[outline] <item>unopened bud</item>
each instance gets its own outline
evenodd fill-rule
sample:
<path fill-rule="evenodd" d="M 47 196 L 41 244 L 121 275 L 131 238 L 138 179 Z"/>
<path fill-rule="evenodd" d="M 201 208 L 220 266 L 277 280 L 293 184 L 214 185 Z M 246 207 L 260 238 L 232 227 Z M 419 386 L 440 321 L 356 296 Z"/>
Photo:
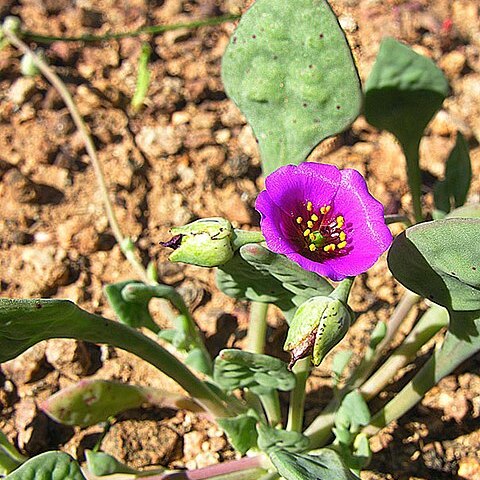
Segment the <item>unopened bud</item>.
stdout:
<path fill-rule="evenodd" d="M 318 366 L 326 355 L 343 339 L 351 323 L 351 313 L 349 309 L 342 301 L 330 297 L 318 296 L 309 299 L 298 308 L 291 323 L 284 348 L 291 353 L 290 369 L 300 359 L 311 356 L 314 365 Z"/>
<path fill-rule="evenodd" d="M 205 219 L 201 219 L 181 227 L 175 227 L 170 230 L 173 236 L 168 242 L 161 242 L 162 245 L 174 249 L 169 258 L 173 262 L 181 262 L 199 266 L 210 267 L 222 265 L 226 263 L 233 257 L 234 251 L 233 245 L 234 233 L 233 228 L 230 222 L 222 218 L 209 218 Z"/>
<path fill-rule="evenodd" d="M 35 63 L 31 54 L 24 54 L 21 60 L 21 73 L 25 76 L 34 76 L 39 75 L 40 71 Z M 39 49 L 34 53 L 43 60 L 45 60 L 45 55 L 43 49 Z"/>

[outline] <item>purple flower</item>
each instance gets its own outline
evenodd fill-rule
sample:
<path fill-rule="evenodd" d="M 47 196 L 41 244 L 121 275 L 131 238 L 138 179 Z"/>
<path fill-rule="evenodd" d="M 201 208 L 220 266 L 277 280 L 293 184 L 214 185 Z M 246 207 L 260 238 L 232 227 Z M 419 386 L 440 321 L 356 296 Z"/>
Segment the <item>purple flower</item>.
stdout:
<path fill-rule="evenodd" d="M 392 236 L 384 220 L 383 206 L 369 194 L 364 178 L 355 170 L 349 169 L 341 170 L 332 165 L 305 162 L 297 166 L 293 165 L 283 166 L 268 176 L 265 181 L 266 189 L 259 194 L 255 207 L 261 214 L 261 228 L 268 247 L 273 252 L 285 255 L 305 269 L 312 271 L 336 281 L 363 273 L 374 264 L 382 253 L 387 250 L 392 241 Z"/>

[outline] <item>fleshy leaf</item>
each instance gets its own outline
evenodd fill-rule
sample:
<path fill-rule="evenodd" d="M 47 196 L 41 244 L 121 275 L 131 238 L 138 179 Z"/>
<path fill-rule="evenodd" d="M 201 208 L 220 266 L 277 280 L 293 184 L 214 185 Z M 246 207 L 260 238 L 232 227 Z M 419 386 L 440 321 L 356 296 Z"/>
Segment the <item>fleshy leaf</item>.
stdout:
<path fill-rule="evenodd" d="M 436 208 L 441 211 L 449 214 L 452 203 L 455 208 L 461 207 L 466 201 L 471 182 L 472 174 L 472 169 L 469 154 L 468 145 L 460 131 L 457 135 L 456 143 L 448 158 L 446 165 L 445 180 L 439 182 L 435 185 L 434 194 Z"/>
<path fill-rule="evenodd" d="M 416 53 L 410 48 L 391 38 L 385 38 L 382 42 L 375 64 L 365 86 L 365 113 L 368 122 L 378 128 L 387 130 L 395 135 L 405 147 L 404 142 L 417 142 L 421 137 L 426 126 L 441 105 L 448 92 L 448 84 L 441 70 L 429 59 Z"/>
<path fill-rule="evenodd" d="M 334 385 L 337 386 L 341 378 L 344 371 L 353 355 L 353 351 L 349 350 L 344 350 L 335 354 L 332 361 L 332 376 Z"/>
<path fill-rule="evenodd" d="M 257 446 L 257 440 L 258 436 L 256 428 L 256 423 L 258 422 L 258 418 L 254 415 L 254 411 L 249 413 L 241 414 L 233 418 L 223 418 L 217 419 L 217 422 L 221 428 L 225 431 L 231 444 L 239 453 L 243 455 L 250 449 Z"/>
<path fill-rule="evenodd" d="M 226 91 L 246 116 L 258 139 L 265 175 L 282 165 L 302 162 L 319 142 L 346 129 L 359 114 L 362 99 L 359 79 L 349 46 L 334 14 L 325 0 L 258 0 L 243 16 L 223 57 L 222 74 Z"/>
<path fill-rule="evenodd" d="M 126 474 L 140 473 L 123 464 L 109 454 L 102 452 L 95 452 L 90 450 L 86 450 L 85 455 L 89 472 L 96 476 L 102 476 L 125 473 Z"/>
<path fill-rule="evenodd" d="M 201 407 L 188 397 L 154 388 L 136 386 L 113 381 L 92 379 L 94 380 L 83 380 L 72 386 L 61 390 L 50 397 L 41 405 L 42 410 L 52 418 L 60 423 L 85 427 L 105 421 L 110 417 L 128 409 L 137 408 L 147 403 L 163 408 L 182 408 L 194 411 L 202 411 Z"/>
<path fill-rule="evenodd" d="M 258 437 L 258 445 L 261 450 L 269 454 L 274 451 L 280 450 L 290 452 L 299 452 L 304 451 L 308 448 L 310 441 L 306 436 L 299 432 L 272 428 L 260 423 L 257 425 Z"/>
<path fill-rule="evenodd" d="M 345 466 L 339 454 L 331 449 L 326 448 L 315 451 L 315 455 L 311 454 L 301 454 L 288 452 L 280 450 L 271 452 L 270 457 L 273 463 L 282 477 L 287 480 L 358 480 L 360 479 Z"/>
<path fill-rule="evenodd" d="M 234 298 L 275 304 L 283 311 L 289 321 L 297 307 L 313 296 L 322 295 L 327 295 L 333 291 L 333 287 L 322 277 L 314 273 L 302 269 L 299 265 L 282 255 L 275 254 L 259 244 L 249 244 L 242 247 L 230 262 L 218 269 L 217 274 L 217 285 L 222 292 Z"/>
<path fill-rule="evenodd" d="M 148 307 L 149 299 L 135 300 L 126 300 L 122 295 L 122 290 L 127 286 L 131 284 L 136 284 L 139 282 L 133 281 L 125 281 L 105 286 L 104 291 L 109 303 L 115 312 L 121 322 L 134 328 L 146 327 L 158 333 L 159 328 L 153 320 L 149 312 Z"/>
<path fill-rule="evenodd" d="M 480 219 L 452 218 L 424 223 L 411 227 L 396 238 L 388 254 L 388 264 L 396 279 L 409 289 L 450 310 L 461 311 L 472 311 L 480 308 L 480 241 Z"/>
<path fill-rule="evenodd" d="M 285 391 L 293 390 L 295 383 L 295 375 L 287 369 L 287 365 L 280 359 L 266 355 L 253 353 L 234 349 L 225 349 L 220 352 L 219 356 L 215 359 L 214 378 L 217 384 L 226 390 L 233 390 L 239 388 L 248 388 L 254 393 L 261 395 L 265 394 L 274 389 Z"/>
<path fill-rule="evenodd" d="M 57 451 L 50 451 L 39 455 L 30 459 L 13 472 L 7 476 L 5 480 L 86 480 L 82 472 L 78 463 L 69 455 L 65 453 Z"/>
<path fill-rule="evenodd" d="M 344 397 L 336 415 L 335 422 L 337 428 L 341 426 L 349 429 L 352 433 L 358 431 L 360 426 L 367 426 L 371 418 L 369 409 L 363 397 L 359 392 L 355 390 L 349 393 Z"/>

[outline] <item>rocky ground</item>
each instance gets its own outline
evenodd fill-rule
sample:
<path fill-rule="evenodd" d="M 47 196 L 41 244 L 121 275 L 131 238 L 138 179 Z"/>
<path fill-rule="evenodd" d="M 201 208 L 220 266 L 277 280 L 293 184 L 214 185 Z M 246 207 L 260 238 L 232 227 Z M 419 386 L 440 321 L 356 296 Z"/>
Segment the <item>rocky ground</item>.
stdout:
<path fill-rule="evenodd" d="M 225 95 L 220 76 L 220 61 L 235 24 L 228 23 L 193 31 L 177 30 L 149 39 L 153 52 L 150 66 L 152 77 L 145 109 L 134 113 L 128 105 L 134 91 L 141 43 L 137 38 L 90 44 L 56 42 L 46 49 L 45 56 L 66 82 L 92 132 L 123 232 L 135 240 L 145 258 L 156 259 L 162 281 L 177 286 L 188 302 L 205 335 L 208 348 L 215 355 L 223 346 L 240 346 L 246 334 L 247 305 L 231 301 L 215 289 L 212 271 L 170 264 L 159 242 L 168 238 L 168 229 L 199 217 L 224 216 L 240 227 L 258 227 L 259 217 L 252 206 L 263 184 L 255 139 L 241 114 Z M 0 52 L 0 290 L 2 297 L 67 297 L 86 309 L 113 318 L 101 288 L 105 284 L 136 276 L 116 245 L 106 219 L 90 162 L 65 106 L 53 88 L 41 78 L 22 78 L 19 71 L 19 53 L 9 46 Z M 480 7 L 477 0 L 386 0 L 337 0 L 332 3 L 353 49 L 363 81 L 368 75 L 383 35 L 395 36 L 438 63 L 450 82 L 451 94 L 429 127 L 421 148 L 426 203 L 430 205 L 433 180 L 443 177 L 445 159 L 460 130 L 470 143 L 474 177 L 469 201 L 480 202 Z M 58 446 L 82 459 L 84 450 L 96 442 L 100 429 L 96 427 L 81 430 L 59 426 L 39 411 L 37 404 L 54 392 L 89 375 L 175 389 L 175 384 L 129 354 L 109 348 L 64 340 L 50 340 L 0 368 L 0 427 L 29 456 Z M 380 434 L 373 442 L 375 456 L 364 479 L 480 479 L 480 357 L 476 356 L 434 388 L 415 409 Z M 71 35 L 135 29 L 145 24 L 175 23 L 244 10 L 248 3 L 241 0 L 131 0 L 119 3 L 113 0 L 1 0 L 0 15 L 18 14 L 26 29 L 44 34 Z M 186 412 L 146 409 L 122 414 L 102 443 L 104 450 L 135 467 L 157 464 L 193 468 L 235 457 L 217 427 Z M 404 158 L 392 135 L 377 132 L 360 117 L 350 131 L 317 147 L 311 159 L 357 169 L 366 176 L 372 191 L 389 213 L 409 211 Z M 404 289 L 389 276 L 384 259 L 358 280 L 353 293 L 353 308 L 362 314 L 341 347 L 362 353 L 369 333 L 378 320 L 387 320 Z M 311 420 L 331 396 L 328 364 L 310 378 L 307 420 Z M 268 352 L 280 355 L 287 328 L 278 313 L 271 311 Z M 398 386 L 382 393 L 375 407 L 393 396 Z M 155 319 L 164 326 L 166 321 L 158 305 L 154 305 Z M 408 379 L 416 365 L 404 369 Z M 411 326 L 421 306 L 408 319 Z M 424 350 L 415 365 L 424 362 Z"/>

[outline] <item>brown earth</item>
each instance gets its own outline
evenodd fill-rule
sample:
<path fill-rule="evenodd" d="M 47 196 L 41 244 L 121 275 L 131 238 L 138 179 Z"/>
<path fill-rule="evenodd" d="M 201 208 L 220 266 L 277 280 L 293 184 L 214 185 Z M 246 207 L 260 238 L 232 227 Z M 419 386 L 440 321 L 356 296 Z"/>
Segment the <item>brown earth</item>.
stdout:
<path fill-rule="evenodd" d="M 221 26 L 170 32 L 149 40 L 154 52 L 150 64 L 152 75 L 147 104 L 140 113 L 133 113 L 128 105 L 134 91 L 141 41 L 132 39 L 84 45 L 57 43 L 46 49 L 46 57 L 65 80 L 93 134 L 123 232 L 134 239 L 146 258 L 156 259 L 162 281 L 179 287 L 192 308 L 213 355 L 225 346 L 240 346 L 246 334 L 247 304 L 232 301 L 215 289 L 212 271 L 170 264 L 158 241 L 167 239 L 169 228 L 199 217 L 224 216 L 240 227 L 258 227 L 259 218 L 253 205 L 262 184 L 256 143 L 242 116 L 225 95 L 220 77 L 220 59 L 235 25 L 228 23 Z M 0 289 L 2 297 L 50 297 L 71 299 L 87 310 L 114 317 L 101 290 L 104 284 L 135 277 L 111 235 L 88 157 L 66 109 L 56 92 L 42 78 L 26 79 L 19 74 L 19 53 L 9 46 L 0 52 Z M 442 177 L 446 157 L 459 129 L 470 143 L 474 177 L 469 201 L 480 202 L 480 26 L 478 1 L 337 0 L 332 3 L 353 49 L 363 81 L 368 74 L 383 36 L 392 35 L 438 63 L 450 81 L 451 94 L 429 128 L 421 146 L 427 206 L 432 204 L 431 191 L 433 179 Z M 101 428 L 77 429 L 59 426 L 38 410 L 37 404 L 54 392 L 88 375 L 174 389 L 176 384 L 131 355 L 105 347 L 64 340 L 50 340 L 1 367 L 0 378 L 1 427 L 24 453 L 31 455 L 59 447 L 83 459 L 83 450 L 95 444 Z M 434 388 L 416 408 L 378 435 L 373 443 L 375 456 L 364 479 L 480 479 L 480 357 L 476 356 Z M 19 15 L 26 29 L 45 34 L 74 35 L 136 29 L 144 24 L 175 23 L 245 9 L 243 0 L 132 0 L 123 3 L 112 0 L 1 0 L 0 15 Z M 103 448 L 134 467 L 161 465 L 194 468 L 235 457 L 218 428 L 186 412 L 147 409 L 122 414 L 103 441 Z M 403 154 L 391 135 L 377 132 L 360 117 L 350 131 L 316 149 L 311 158 L 357 169 L 366 176 L 373 194 L 384 203 L 388 212 L 408 212 L 409 202 Z M 353 292 L 353 308 L 362 314 L 340 348 L 351 348 L 360 355 L 377 320 L 387 320 L 404 289 L 391 279 L 384 259 L 358 280 Z M 307 420 L 311 420 L 331 396 L 328 363 L 310 378 Z M 279 314 L 271 312 L 268 352 L 280 355 L 286 328 Z M 383 392 L 374 406 L 378 407 L 398 391 L 398 386 Z M 162 325 L 167 324 L 159 307 L 154 305 L 155 318 Z M 420 312 L 417 308 L 409 320 L 411 325 Z M 404 370 L 409 379 L 415 364 Z M 425 348 L 415 366 L 424 362 Z"/>

